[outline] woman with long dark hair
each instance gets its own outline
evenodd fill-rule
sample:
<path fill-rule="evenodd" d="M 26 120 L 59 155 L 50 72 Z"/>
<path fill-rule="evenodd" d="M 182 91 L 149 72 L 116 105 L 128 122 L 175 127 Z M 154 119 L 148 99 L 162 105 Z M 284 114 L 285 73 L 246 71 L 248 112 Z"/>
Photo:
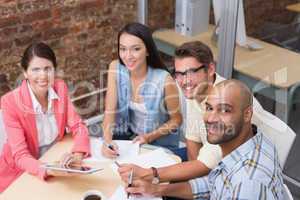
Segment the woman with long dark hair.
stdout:
<path fill-rule="evenodd" d="M 108 88 L 106 96 L 104 120 L 102 124 L 105 144 L 102 148 L 103 154 L 108 157 L 114 157 L 118 155 L 118 148 L 113 139 L 130 139 L 141 144 L 148 143 L 163 146 L 171 149 L 178 147 L 178 134 L 177 129 L 181 123 L 181 115 L 179 109 L 179 104 L 178 91 L 175 82 L 167 70 L 160 57 L 154 42 L 149 28 L 139 23 L 129 23 L 118 33 L 118 61 L 114 61 L 109 65 L 108 80 Z"/>

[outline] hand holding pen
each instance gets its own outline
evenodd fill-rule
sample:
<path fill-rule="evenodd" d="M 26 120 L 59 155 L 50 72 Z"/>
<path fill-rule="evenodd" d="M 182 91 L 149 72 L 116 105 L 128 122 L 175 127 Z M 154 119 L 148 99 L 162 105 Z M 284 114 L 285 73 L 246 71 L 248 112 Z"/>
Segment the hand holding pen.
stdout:
<path fill-rule="evenodd" d="M 105 156 L 109 158 L 117 158 L 115 157 L 119 156 L 119 154 L 118 147 L 116 143 L 112 141 L 113 142 L 108 143 L 104 141 L 102 147 L 102 154 Z"/>
<path fill-rule="evenodd" d="M 133 179 L 133 169 L 132 169 L 129 174 L 128 177 L 128 181 L 127 179 L 128 184 L 127 187 L 132 187 Z M 119 169 L 121 166 L 116 160 L 115 163 Z M 130 195 L 129 191 L 128 193 L 127 191 L 127 199 L 129 199 Z"/>
<path fill-rule="evenodd" d="M 133 169 L 132 169 L 128 177 L 128 186 L 126 187 L 132 187 L 133 179 Z M 130 195 L 129 191 L 127 194 L 127 199 L 129 199 Z"/>
<path fill-rule="evenodd" d="M 133 181 L 134 177 L 134 170 L 136 175 L 136 169 L 132 168 L 131 168 L 130 172 L 127 176 L 127 180 L 123 180 L 128 183 L 126 188 L 125 189 L 127 193 L 127 199 L 129 199 L 131 194 L 133 194 L 137 196 L 141 196 L 145 195 L 152 196 L 161 196 L 163 195 L 159 193 L 159 185 L 155 184 L 152 184 L 151 182 L 141 179 L 135 179 L 135 181 Z M 115 163 L 119 169 L 123 167 L 127 164 L 121 164 L 116 161 L 115 162 Z"/>

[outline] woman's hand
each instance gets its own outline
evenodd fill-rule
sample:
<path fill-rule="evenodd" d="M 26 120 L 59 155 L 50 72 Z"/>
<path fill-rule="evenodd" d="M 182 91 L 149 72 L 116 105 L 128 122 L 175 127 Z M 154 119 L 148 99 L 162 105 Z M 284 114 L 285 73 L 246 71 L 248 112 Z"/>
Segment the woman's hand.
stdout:
<path fill-rule="evenodd" d="M 119 149 L 117 144 L 113 141 L 109 142 L 109 143 L 104 141 L 102 147 L 101 152 L 102 150 L 102 154 L 106 157 L 111 158 L 117 158 L 115 157 L 119 156 Z"/>
<path fill-rule="evenodd" d="M 68 153 L 64 154 L 59 162 L 59 165 L 64 168 L 82 169 L 82 160 L 84 157 L 84 153 L 77 152 L 75 153 Z M 47 168 L 46 173 L 49 176 L 72 176 L 79 175 L 81 174 L 63 171 L 48 169 Z"/>
<path fill-rule="evenodd" d="M 143 134 L 145 135 L 140 135 L 136 137 L 133 139 L 133 143 L 136 143 L 137 142 L 142 145 L 142 144 L 146 144 L 151 142 L 150 139 L 149 135 L 147 134 Z"/>
<path fill-rule="evenodd" d="M 82 160 L 84 157 L 84 153 L 76 152 L 74 153 L 68 153 L 63 155 L 60 161 L 60 166 L 65 168 L 69 168 L 80 169 L 82 165 Z"/>
<path fill-rule="evenodd" d="M 72 173 L 64 171 L 55 170 L 49 169 L 47 169 L 46 172 L 47 176 L 60 177 L 68 177 L 81 175 L 78 173 Z"/>

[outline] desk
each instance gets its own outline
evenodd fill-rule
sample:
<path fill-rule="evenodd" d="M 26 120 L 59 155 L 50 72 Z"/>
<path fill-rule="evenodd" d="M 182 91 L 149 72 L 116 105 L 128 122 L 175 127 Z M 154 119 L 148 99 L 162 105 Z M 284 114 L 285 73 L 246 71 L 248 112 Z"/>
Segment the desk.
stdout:
<path fill-rule="evenodd" d="M 300 75 L 300 54 L 291 51 L 265 42 L 251 38 L 251 39 L 264 47 L 262 50 L 256 51 L 251 51 L 245 48 L 236 45 L 235 64 L 233 71 L 233 77 L 241 80 L 247 84 L 251 88 L 254 93 L 259 93 L 276 101 L 276 106 L 275 111 L 277 116 L 281 118 L 283 121 L 288 122 L 289 113 L 293 102 L 300 101 L 300 95 L 296 95 L 295 91 L 299 87 Z M 170 29 L 163 30 L 159 30 L 153 33 L 154 40 L 159 50 L 173 57 L 175 48 L 185 42 L 196 40 L 201 41 L 209 46 L 212 50 L 216 59 L 218 55 L 218 51 L 216 47 L 212 45 L 211 38 L 213 27 L 210 25 L 208 32 L 203 33 L 192 37 L 188 37 L 181 35 Z"/>
<path fill-rule="evenodd" d="M 91 189 L 99 190 L 105 194 L 108 197 L 112 195 L 116 189 L 122 182 L 119 176 L 113 172 L 110 166 L 110 163 L 105 163 L 99 164 L 93 164 L 96 166 L 100 166 L 105 169 L 95 174 L 89 175 L 84 175 L 77 177 L 54 177 L 50 179 L 46 182 L 39 180 L 38 178 L 25 173 L 18 178 L 7 190 L 0 195 L 0 200 L 16 200 L 20 199 L 29 200 L 80 200 L 84 193 L 88 190 L 93 190 Z M 61 155 L 68 150 L 71 150 L 72 143 L 72 139 L 70 137 L 66 137 L 63 141 L 56 144 L 40 159 L 43 161 L 54 161 Z"/>
<path fill-rule="evenodd" d="M 293 4 L 286 6 L 286 9 L 291 11 L 300 13 L 300 3 L 296 3 L 294 4 Z"/>
<path fill-rule="evenodd" d="M 286 7 L 287 10 L 298 13 L 297 17 L 296 18 L 294 21 L 294 23 L 298 24 L 297 25 L 297 31 L 299 31 L 300 29 L 300 3 L 294 3 L 296 4 L 291 4 L 287 6 Z"/>

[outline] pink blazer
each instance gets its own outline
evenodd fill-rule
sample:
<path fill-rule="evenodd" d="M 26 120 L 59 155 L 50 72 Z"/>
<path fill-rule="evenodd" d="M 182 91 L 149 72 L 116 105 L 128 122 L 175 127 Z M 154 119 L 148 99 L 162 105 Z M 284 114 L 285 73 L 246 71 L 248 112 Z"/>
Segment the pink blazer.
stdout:
<path fill-rule="evenodd" d="M 31 98 L 26 82 L 27 81 L 23 81 L 21 86 L 10 92 L 1 98 L 1 108 L 3 111 L 3 118 L 7 135 L 7 141 L 4 145 L 0 159 L 0 193 L 6 189 L 13 181 L 25 171 L 42 179 L 45 180 L 46 173 L 44 169 L 40 167 L 39 154 L 38 136 Z M 54 109 L 58 130 L 58 140 L 62 140 L 65 132 L 66 126 L 72 133 L 74 144 L 72 152 L 82 152 L 89 156 L 90 152 L 88 131 L 81 119 L 75 111 L 68 95 L 67 85 L 61 80 L 56 80 L 53 88 L 60 98 L 54 100 Z"/>

